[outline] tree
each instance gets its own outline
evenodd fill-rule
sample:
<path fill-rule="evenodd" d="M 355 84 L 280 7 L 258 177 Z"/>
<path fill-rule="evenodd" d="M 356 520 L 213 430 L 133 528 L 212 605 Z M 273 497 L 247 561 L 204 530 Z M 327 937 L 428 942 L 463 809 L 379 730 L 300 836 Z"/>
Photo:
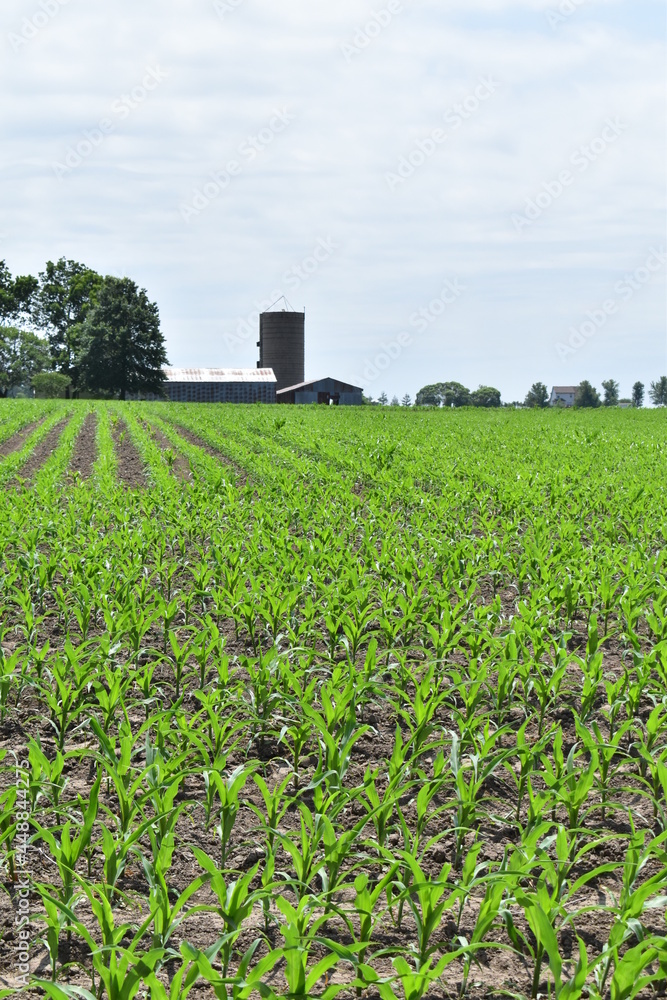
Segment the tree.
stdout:
<path fill-rule="evenodd" d="M 31 332 L 19 330 L 13 327 L 0 327 L 0 395 L 6 397 L 9 391 L 19 386 L 28 384 L 33 376 L 49 367 L 50 359 L 48 343 L 41 339 Z"/>
<path fill-rule="evenodd" d="M 64 397 L 71 385 L 71 379 L 62 373 L 50 371 L 37 374 L 32 377 L 31 383 L 37 397 L 44 398 L 60 398 Z"/>
<path fill-rule="evenodd" d="M 444 383 L 437 383 L 423 387 L 418 393 L 415 400 L 415 405 L 423 405 L 457 407 L 471 405 L 470 391 L 459 382 L 446 382 Z"/>
<path fill-rule="evenodd" d="M 415 405 L 420 406 L 440 406 L 443 399 L 443 391 L 444 387 L 442 383 L 425 386 L 416 394 Z"/>
<path fill-rule="evenodd" d="M 3 259 L 0 263 L 0 319 L 7 319 L 13 314 L 14 300 L 14 295 L 13 280 L 5 261 Z"/>
<path fill-rule="evenodd" d="M 549 393 L 546 385 L 540 382 L 536 382 L 531 387 L 525 398 L 524 405 L 528 407 L 536 407 L 543 408 L 548 405 L 549 397 Z"/>
<path fill-rule="evenodd" d="M 486 386 L 479 386 L 477 390 L 470 394 L 470 400 L 473 406 L 490 408 L 501 406 L 501 395 L 500 390 Z"/>
<path fill-rule="evenodd" d="M 654 405 L 659 406 L 667 406 L 667 376 L 663 376 L 656 382 L 652 382 L 649 392 L 649 396 Z"/>
<path fill-rule="evenodd" d="M 400 406 L 398 398 L 395 394 L 392 398 L 391 402 L 391 406 Z"/>
<path fill-rule="evenodd" d="M 94 271 L 82 264 L 62 258 L 57 263 L 47 262 L 45 271 L 40 273 L 38 290 L 34 296 L 33 313 L 35 325 L 46 333 L 51 347 L 53 366 L 71 379 L 76 388 L 79 374 L 76 369 L 76 357 L 80 350 L 79 340 L 83 323 L 96 301 L 104 279 Z"/>
<path fill-rule="evenodd" d="M 444 382 L 443 401 L 444 405 L 449 407 L 453 406 L 456 407 L 467 406 L 471 404 L 470 391 L 460 383 L 456 382 Z"/>
<path fill-rule="evenodd" d="M 94 390 L 105 390 L 120 394 L 122 400 L 129 393 L 161 393 L 165 378 L 163 368 L 168 362 L 156 304 L 149 301 L 146 291 L 141 289 L 129 278 L 105 277 L 101 286 L 81 328 L 80 349 L 77 360 L 81 382 L 88 388 Z"/>
<path fill-rule="evenodd" d="M 34 298 L 38 285 L 37 279 L 31 276 L 20 276 L 13 279 L 4 259 L 0 263 L 0 321 L 9 321 L 13 323 L 24 323 L 30 316 Z"/>
<path fill-rule="evenodd" d="M 600 397 L 596 389 L 591 385 L 589 381 L 583 380 L 577 388 L 575 395 L 574 405 L 578 407 L 587 408 L 595 408 L 601 405 Z"/>
<path fill-rule="evenodd" d="M 378 398 L 378 402 L 383 406 L 387 405 L 388 401 L 388 399 L 387 394 L 383 391 L 379 397 Z"/>
<path fill-rule="evenodd" d="M 410 395 L 406 393 L 402 399 L 401 404 L 404 407 L 410 407 L 411 405 L 411 397 Z"/>
<path fill-rule="evenodd" d="M 601 382 L 604 392 L 604 406 L 617 406 L 619 401 L 619 383 L 612 379 Z"/>
<path fill-rule="evenodd" d="M 633 385 L 632 394 L 632 404 L 635 408 L 639 408 L 643 407 L 644 401 L 645 386 L 642 382 L 638 381 Z"/>

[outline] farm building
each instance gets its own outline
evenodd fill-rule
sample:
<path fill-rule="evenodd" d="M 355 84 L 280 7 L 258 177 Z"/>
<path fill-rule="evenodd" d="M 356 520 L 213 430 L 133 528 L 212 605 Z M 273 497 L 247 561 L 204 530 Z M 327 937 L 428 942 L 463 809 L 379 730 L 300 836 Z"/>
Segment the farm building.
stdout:
<path fill-rule="evenodd" d="M 570 407 L 574 405 L 577 386 L 554 386 L 552 389 L 549 405 L 553 406 L 557 405 Z"/>
<path fill-rule="evenodd" d="M 276 402 L 288 404 L 302 404 L 363 405 L 362 388 L 331 378 L 322 379 L 303 382 L 284 388 L 276 393 Z"/>
<path fill-rule="evenodd" d="M 268 403 L 276 403 L 276 378 L 271 368 L 244 369 L 222 368 L 188 368 L 182 369 L 170 368 L 165 370 L 166 378 L 163 397 L 173 402 Z M 141 398 L 156 399 L 161 397 L 149 395 Z"/>

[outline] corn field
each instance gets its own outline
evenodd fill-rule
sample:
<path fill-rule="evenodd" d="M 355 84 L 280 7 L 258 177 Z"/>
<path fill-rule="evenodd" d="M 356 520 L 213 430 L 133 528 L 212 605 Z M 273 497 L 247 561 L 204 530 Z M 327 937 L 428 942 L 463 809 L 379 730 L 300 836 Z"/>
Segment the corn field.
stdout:
<path fill-rule="evenodd" d="M 665 995 L 667 972 L 667 425 L 664 411 L 475 411 L 4 401 L 0 405 L 0 886 L 0 997 L 302 1000 L 485 997 L 627 1000 Z"/>

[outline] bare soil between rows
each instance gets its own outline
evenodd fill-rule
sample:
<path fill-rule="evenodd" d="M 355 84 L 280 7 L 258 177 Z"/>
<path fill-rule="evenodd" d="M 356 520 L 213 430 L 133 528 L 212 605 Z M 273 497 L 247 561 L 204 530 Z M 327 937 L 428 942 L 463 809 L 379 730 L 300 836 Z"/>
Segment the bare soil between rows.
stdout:
<path fill-rule="evenodd" d="M 0 457 L 6 457 L 22 449 L 29 436 L 43 423 L 45 418 L 31 423 L 14 434 L 0 445 Z"/>
<path fill-rule="evenodd" d="M 172 421 L 172 425 L 179 435 L 183 437 L 187 442 L 199 448 L 217 461 L 233 470 L 238 478 L 239 485 L 245 485 L 248 480 L 248 473 L 240 466 L 220 450 L 209 444 L 200 438 L 194 433 L 178 423 Z"/>
<path fill-rule="evenodd" d="M 112 431 L 117 461 L 117 474 L 120 481 L 130 488 L 145 489 L 148 485 L 144 463 L 129 435 L 128 428 L 124 421 L 118 419 L 112 427 Z"/>
<path fill-rule="evenodd" d="M 192 482 L 192 471 L 188 460 L 172 443 L 160 429 L 150 424 L 149 422 L 142 420 L 141 422 L 146 430 L 165 456 L 170 455 L 172 459 L 172 463 L 170 469 L 171 474 L 182 482 Z"/>
<path fill-rule="evenodd" d="M 70 419 L 67 417 L 54 426 L 44 439 L 34 448 L 25 464 L 17 471 L 17 477 L 29 485 L 34 477 L 56 449 L 61 436 Z"/>
<path fill-rule="evenodd" d="M 97 422 L 97 415 L 92 411 L 85 419 L 82 427 L 76 439 L 69 469 L 70 476 L 76 474 L 84 480 L 91 477 L 97 456 L 96 434 Z"/>

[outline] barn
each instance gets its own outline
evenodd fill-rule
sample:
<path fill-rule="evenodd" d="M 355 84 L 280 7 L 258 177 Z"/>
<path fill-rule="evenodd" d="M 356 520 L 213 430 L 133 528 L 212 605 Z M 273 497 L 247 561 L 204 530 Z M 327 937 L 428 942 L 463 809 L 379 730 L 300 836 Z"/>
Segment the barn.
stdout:
<path fill-rule="evenodd" d="M 167 368 L 165 372 L 165 380 L 163 397 L 173 402 L 224 403 L 276 403 L 276 378 L 271 368 L 238 369 L 234 368 Z M 160 398 L 155 396 L 146 396 L 141 398 L 155 399 Z"/>
<path fill-rule="evenodd" d="M 284 388 L 276 393 L 276 402 L 290 404 L 357 405 L 363 405 L 362 388 L 331 378 L 325 378 L 304 382 Z"/>

